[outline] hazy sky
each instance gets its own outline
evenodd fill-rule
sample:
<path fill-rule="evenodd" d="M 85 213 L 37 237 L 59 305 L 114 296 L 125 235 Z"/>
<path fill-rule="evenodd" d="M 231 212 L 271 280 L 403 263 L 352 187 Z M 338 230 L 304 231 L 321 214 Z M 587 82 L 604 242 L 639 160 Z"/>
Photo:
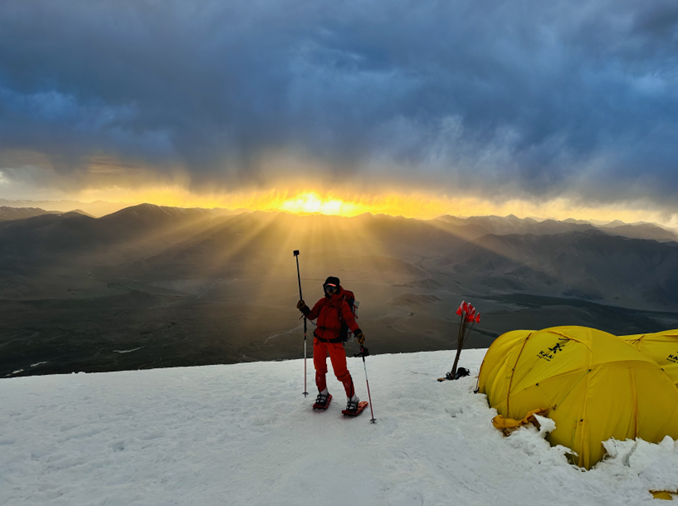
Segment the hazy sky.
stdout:
<path fill-rule="evenodd" d="M 38 194 L 112 188 L 117 190 L 177 184 L 194 192 L 332 189 L 347 196 L 387 191 L 453 199 L 460 196 L 496 201 L 547 202 L 562 198 L 577 205 L 631 207 L 665 212 L 666 220 L 678 211 L 678 5 L 674 0 L 433 1 L 375 0 L 321 2 L 306 0 L 169 0 L 3 0 L 0 4 L 0 197 L 8 198 L 20 189 L 24 198 L 34 190 Z"/>

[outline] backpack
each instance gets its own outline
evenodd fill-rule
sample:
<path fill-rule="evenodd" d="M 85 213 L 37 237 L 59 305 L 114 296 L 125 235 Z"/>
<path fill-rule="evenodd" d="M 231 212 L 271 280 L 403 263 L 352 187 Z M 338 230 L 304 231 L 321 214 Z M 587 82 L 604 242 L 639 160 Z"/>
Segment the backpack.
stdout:
<path fill-rule="evenodd" d="M 353 292 L 348 290 L 343 289 L 343 298 L 348 304 L 353 315 L 357 320 L 357 310 L 359 306 L 359 301 L 356 301 Z M 354 342 L 354 337 L 352 332 L 344 321 L 340 314 L 341 324 L 340 337 L 343 342 Z"/>

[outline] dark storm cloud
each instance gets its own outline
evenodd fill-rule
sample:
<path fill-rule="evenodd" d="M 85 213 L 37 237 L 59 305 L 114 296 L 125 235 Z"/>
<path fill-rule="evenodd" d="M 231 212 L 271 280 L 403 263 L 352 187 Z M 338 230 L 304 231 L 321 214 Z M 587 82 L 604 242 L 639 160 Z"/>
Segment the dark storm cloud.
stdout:
<path fill-rule="evenodd" d="M 646 3 L 620 0 L 554 1 L 354 1 L 323 3 L 302 0 L 245 2 L 93 0 L 6 0 L 0 4 L 0 161 L 4 152 L 37 151 L 46 155 L 57 172 L 81 170 L 90 156 L 101 155 L 151 164 L 159 171 L 183 164 L 197 181 L 233 183 L 261 177 L 260 157 L 286 149 L 301 153 L 344 175 L 348 170 L 436 189 L 447 185 L 496 196 L 498 191 L 521 197 L 577 196 L 598 201 L 650 198 L 671 202 L 678 185 L 678 5 L 671 1 Z"/>

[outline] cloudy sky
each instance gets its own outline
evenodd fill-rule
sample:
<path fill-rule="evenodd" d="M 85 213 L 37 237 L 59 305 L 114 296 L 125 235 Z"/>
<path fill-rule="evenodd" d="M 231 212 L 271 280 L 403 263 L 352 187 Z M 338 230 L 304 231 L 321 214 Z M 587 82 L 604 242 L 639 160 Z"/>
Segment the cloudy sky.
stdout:
<path fill-rule="evenodd" d="M 293 197 L 301 191 L 360 203 L 389 198 L 405 202 L 436 202 L 436 210 L 474 214 L 459 203 L 500 212 L 619 211 L 678 225 L 678 4 L 673 0 L 639 2 L 635 0 L 452 0 L 448 1 L 376 0 L 321 2 L 306 0 L 3 0 L 0 4 L 0 198 L 119 198 L 154 194 L 159 201 L 170 195 L 192 203 L 201 196 L 225 203 L 247 195 Z"/>

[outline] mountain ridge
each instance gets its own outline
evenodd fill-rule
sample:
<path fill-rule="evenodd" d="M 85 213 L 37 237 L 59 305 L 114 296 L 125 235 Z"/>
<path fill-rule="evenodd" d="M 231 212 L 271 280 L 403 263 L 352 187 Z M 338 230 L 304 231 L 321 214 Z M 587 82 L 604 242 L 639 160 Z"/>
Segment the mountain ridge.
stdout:
<path fill-rule="evenodd" d="M 144 204 L 101 218 L 92 218 L 77 213 L 51 214 L 0 223 L 0 345 L 3 349 L 0 376 L 22 369 L 40 374 L 29 365 L 46 361 L 60 366 L 59 372 L 240 362 L 298 357 L 300 324 L 295 306 L 299 298 L 299 281 L 308 304 L 323 297 L 322 281 L 333 274 L 361 301 L 359 320 L 374 353 L 396 353 L 453 348 L 454 312 L 462 300 L 473 301 L 484 315 L 467 346 L 488 347 L 496 336 L 516 328 L 542 328 L 561 325 L 585 325 L 621 335 L 678 328 L 678 243 L 620 237 L 590 226 L 555 234 L 490 234 L 477 225 L 377 215 L 350 217 L 261 212 L 219 215 L 220 211 L 184 210 Z M 123 355 L 110 350 L 140 350 Z M 518 301 L 531 300 L 529 308 Z"/>

